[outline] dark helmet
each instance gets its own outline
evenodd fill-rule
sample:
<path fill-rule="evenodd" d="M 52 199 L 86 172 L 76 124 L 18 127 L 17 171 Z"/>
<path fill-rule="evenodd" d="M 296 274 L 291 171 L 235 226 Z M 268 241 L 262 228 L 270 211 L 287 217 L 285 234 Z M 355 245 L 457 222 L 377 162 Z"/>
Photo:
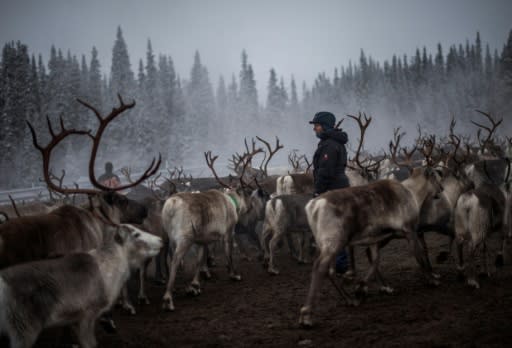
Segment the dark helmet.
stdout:
<path fill-rule="evenodd" d="M 321 111 L 317 113 L 314 116 L 313 120 L 308 123 L 313 124 L 317 123 L 328 128 L 334 128 L 336 120 L 334 115 L 332 113 L 325 111 Z"/>

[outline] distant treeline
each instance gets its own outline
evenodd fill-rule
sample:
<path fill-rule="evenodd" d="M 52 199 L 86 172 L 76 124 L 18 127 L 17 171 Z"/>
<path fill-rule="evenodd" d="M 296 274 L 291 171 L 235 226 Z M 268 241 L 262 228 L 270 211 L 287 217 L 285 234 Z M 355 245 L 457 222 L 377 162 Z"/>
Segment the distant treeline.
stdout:
<path fill-rule="evenodd" d="M 206 150 L 228 153 L 241 144 L 240 139 L 260 134 L 271 140 L 276 135 L 293 146 L 312 137 L 310 128 L 303 125 L 319 109 L 330 110 L 339 115 L 363 111 L 397 125 L 423 123 L 432 129 L 452 115 L 462 119 L 469 119 L 471 110 L 478 108 L 509 119 L 512 115 L 512 30 L 501 52 L 484 47 L 477 32 L 475 42 L 450 46 L 445 53 L 440 43 L 435 53 L 419 48 L 413 57 L 394 55 L 390 61 L 377 62 L 361 50 L 359 62 L 335 69 L 332 76 L 321 72 L 311 86 L 302 82 L 300 98 L 294 77 L 284 79 L 272 68 L 269 73 L 266 105 L 259 104 L 254 73 L 246 52 L 242 51 L 240 72 L 225 79 L 221 77 L 214 87 L 197 51 L 188 78 L 178 77 L 171 56 L 155 55 L 149 40 L 145 62 L 141 59 L 134 69 L 121 31 L 119 27 L 113 48 L 110 75 L 104 75 L 94 46 L 89 57 L 79 57 L 51 46 L 49 62 L 44 62 L 41 55 L 30 54 L 27 46 L 17 41 L 4 44 L 0 65 L 0 145 L 3 151 L 0 161 L 0 189 L 37 185 L 42 173 L 40 155 L 34 149 L 25 120 L 30 121 L 38 130 L 43 144 L 50 139 L 46 123 L 47 115 L 58 129 L 58 119 L 61 115 L 67 128 L 96 129 L 96 118 L 75 100 L 80 97 L 107 114 L 118 103 L 116 95 L 121 94 L 125 100 L 136 99 L 137 106 L 113 123 L 104 137 L 98 164 L 111 159 L 116 167 L 129 166 L 134 171 L 145 166 L 159 151 L 169 167 L 198 165 L 203 162 L 202 152 Z M 75 178 L 85 173 L 89 142 L 87 138 L 74 137 L 61 145 L 52 160 L 53 169 L 59 176 L 61 168 L 66 168 L 67 176 Z"/>

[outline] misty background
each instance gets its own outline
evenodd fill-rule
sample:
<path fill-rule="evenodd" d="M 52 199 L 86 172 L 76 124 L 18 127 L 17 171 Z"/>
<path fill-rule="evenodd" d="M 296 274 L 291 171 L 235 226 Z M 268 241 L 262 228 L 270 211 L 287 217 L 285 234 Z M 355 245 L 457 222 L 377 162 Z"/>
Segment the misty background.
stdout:
<path fill-rule="evenodd" d="M 477 133 L 468 120 L 480 118 L 474 109 L 486 110 L 505 120 L 502 133 L 510 131 L 512 91 L 512 37 L 510 17 L 512 5 L 511 1 L 313 1 L 108 1 L 0 1 L 0 41 L 3 45 L 0 67 L 0 144 L 4 150 L 0 162 L 0 189 L 37 185 L 42 174 L 40 154 L 34 149 L 25 119 L 34 124 L 42 145 L 49 140 L 45 117 L 49 117 L 57 129 L 60 114 L 68 128 L 96 130 L 95 116 L 76 101 L 77 97 L 86 100 L 106 114 L 118 103 L 115 93 L 120 93 L 127 102 L 134 98 L 137 105 L 114 121 L 104 135 L 96 172 L 101 174 L 105 160 L 113 161 L 115 169 L 127 166 L 136 172 L 148 165 L 152 157 L 162 152 L 165 167 L 181 166 L 194 169 L 196 175 L 210 175 L 202 154 L 209 149 L 220 156 L 218 166 L 224 168 L 232 153 L 243 150 L 243 140 L 258 135 L 272 142 L 277 135 L 285 147 L 271 164 L 286 165 L 288 153 L 295 149 L 311 157 L 317 141 L 308 122 L 318 110 L 331 110 L 339 118 L 362 111 L 374 118 L 364 146 L 374 154 L 385 149 L 395 127 L 403 127 L 412 142 L 418 123 L 427 131 L 445 135 L 452 115 L 458 120 L 457 131 L 468 134 Z M 74 136 L 62 143 L 52 156 L 52 170 L 57 174 L 64 167 L 70 180 L 86 174 L 90 141 Z M 359 134 L 352 121 L 343 122 L 353 146 Z"/>

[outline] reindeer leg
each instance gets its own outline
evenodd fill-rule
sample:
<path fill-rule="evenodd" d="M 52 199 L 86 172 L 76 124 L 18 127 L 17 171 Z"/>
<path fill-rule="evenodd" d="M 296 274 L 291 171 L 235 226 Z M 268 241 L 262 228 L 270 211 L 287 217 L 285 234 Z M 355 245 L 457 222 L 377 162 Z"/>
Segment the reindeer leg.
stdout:
<path fill-rule="evenodd" d="M 288 248 L 292 257 L 293 258 L 299 261 L 300 260 L 299 251 L 296 250 L 296 245 L 294 236 L 295 235 L 287 233 L 289 234 L 286 234 L 287 244 L 288 242 Z"/>
<path fill-rule="evenodd" d="M 129 298 L 128 289 L 128 287 L 126 283 L 122 290 L 121 299 L 121 303 L 122 309 L 128 312 L 129 314 L 134 315 L 136 314 L 136 311 L 134 307 Z"/>
<path fill-rule="evenodd" d="M 414 229 L 403 230 L 407 239 L 408 237 L 409 245 L 412 247 L 413 253 L 427 281 L 430 285 L 437 286 L 440 284 L 439 280 L 435 278 L 432 271 L 432 267 L 429 260 L 427 252 L 423 246 L 421 239 Z"/>
<path fill-rule="evenodd" d="M 155 258 L 156 267 L 155 282 L 158 284 L 165 284 L 165 275 L 169 274 L 169 268 L 167 262 L 168 255 L 169 251 L 169 242 L 170 241 L 166 240 L 158 255 Z M 162 262 L 164 266 L 164 270 L 162 270 Z"/>
<path fill-rule="evenodd" d="M 476 288 L 474 289 L 479 289 L 480 285 L 476 278 L 475 265 L 475 260 L 477 249 L 478 249 L 478 245 L 472 241 L 469 242 L 468 253 L 468 257 L 467 278 L 467 284 L 471 287 Z"/>
<path fill-rule="evenodd" d="M 233 245 L 234 227 L 225 237 L 224 244 L 227 261 L 229 275 L 230 279 L 239 281 L 240 279 L 241 281 L 241 275 L 237 274 L 234 268 L 233 255 Z"/>
<path fill-rule="evenodd" d="M 175 308 L 173 303 L 172 292 L 174 285 L 175 280 L 178 267 L 187 251 L 189 250 L 193 243 L 189 240 L 180 239 L 177 244 L 176 249 L 173 254 L 170 269 L 169 277 L 166 288 L 166 291 L 163 298 L 163 309 L 169 311 L 174 311 Z"/>
<path fill-rule="evenodd" d="M 283 231 L 280 229 L 276 229 L 269 243 L 270 254 L 269 255 L 269 261 L 268 272 L 275 275 L 279 274 L 279 270 L 275 267 L 274 258 L 279 241 L 281 240 L 283 235 Z"/>
<path fill-rule="evenodd" d="M 424 234 L 423 232 L 419 232 L 418 235 L 418 239 L 424 251 L 425 256 L 430 268 L 432 268 L 431 263 L 429 258 L 428 247 L 425 241 Z M 431 272 L 432 277 L 435 279 L 440 279 L 440 275 L 437 273 Z"/>
<path fill-rule="evenodd" d="M 31 325 L 27 328 L 22 333 L 18 334 L 15 332 L 11 335 L 7 335 L 8 342 L 8 346 L 12 347 L 28 348 L 32 347 L 35 343 L 42 328 L 36 328 Z"/>
<path fill-rule="evenodd" d="M 86 348 L 93 348 L 97 346 L 94 329 L 95 325 L 95 319 L 87 317 L 78 323 L 78 325 L 74 327 L 74 331 L 75 331 L 79 341 L 81 347 Z"/>
<path fill-rule="evenodd" d="M 350 259 L 349 260 L 348 269 L 343 276 L 346 278 L 351 279 L 355 276 L 356 272 L 355 261 L 355 250 L 353 246 L 350 246 L 346 248 Z"/>
<path fill-rule="evenodd" d="M 207 247 L 206 245 L 204 246 L 199 246 L 197 256 L 194 275 L 193 279 L 189 285 L 186 289 L 187 293 L 194 296 L 198 296 L 201 292 L 200 285 L 200 272 L 204 262 L 206 261 L 205 258 L 205 250 Z"/>
<path fill-rule="evenodd" d="M 378 267 L 375 270 L 375 276 L 376 280 L 379 285 L 379 292 L 389 294 L 393 294 L 395 290 L 391 287 L 389 285 L 384 279 Z M 367 248 L 366 251 L 369 262 L 372 264 L 377 261 L 378 253 L 376 253 L 376 250 L 380 250 L 387 242 L 378 245 L 378 248 L 373 249 L 371 248 Z"/>
<path fill-rule="evenodd" d="M 201 261 L 199 261 L 200 263 L 200 276 L 201 274 L 207 279 L 211 279 L 211 277 L 212 277 L 207 263 L 208 247 L 206 244 L 203 248 L 203 257 Z"/>
<path fill-rule="evenodd" d="M 313 305 L 323 279 L 327 276 L 329 266 L 333 260 L 337 249 L 331 248 L 325 248 L 320 251 L 319 257 L 313 263 L 310 286 L 305 305 L 300 309 L 299 325 L 306 327 L 312 327 L 313 323 L 312 319 Z"/>
<path fill-rule="evenodd" d="M 453 235 L 449 235 L 448 237 L 449 239 L 447 249 L 448 250 L 444 250 L 440 251 L 436 259 L 437 264 L 441 264 L 447 261 L 448 258 L 451 253 L 453 243 L 454 239 Z"/>
<path fill-rule="evenodd" d="M 457 270 L 457 277 L 460 281 L 465 279 L 464 270 L 465 272 L 465 266 L 463 254 L 463 241 L 457 241 L 457 255 L 458 259 Z"/>
<path fill-rule="evenodd" d="M 366 297 L 368 290 L 368 282 L 377 275 L 380 258 L 379 247 L 376 243 L 367 248 L 367 252 L 368 258 L 370 262 L 370 267 L 365 276 L 357 286 L 356 289 L 356 295 L 360 297 Z M 391 293 L 393 290 L 390 287 Z"/>
<path fill-rule="evenodd" d="M 138 303 L 141 304 L 148 304 L 150 303 L 145 293 L 145 277 L 148 265 L 149 265 L 150 261 L 151 260 L 146 260 L 139 270 L 139 284 Z M 154 260 L 157 261 L 157 259 Z"/>
<path fill-rule="evenodd" d="M 217 249 L 216 251 L 219 242 L 215 242 L 211 244 L 206 248 L 206 254 L 207 266 L 212 268 L 217 266 L 216 261 L 216 257 Z"/>
<path fill-rule="evenodd" d="M 263 227 L 260 242 L 261 247 L 263 250 L 264 257 L 263 264 L 265 268 L 269 265 L 268 264 L 270 256 L 269 246 L 269 242 L 268 240 L 270 236 L 273 236 L 273 232 L 274 232 L 269 223 L 265 221 Z"/>
<path fill-rule="evenodd" d="M 310 248 L 309 239 L 309 230 L 304 230 L 300 232 L 300 240 L 301 250 L 300 259 L 299 263 L 304 264 L 310 263 L 308 254 L 309 256 L 309 246 Z"/>

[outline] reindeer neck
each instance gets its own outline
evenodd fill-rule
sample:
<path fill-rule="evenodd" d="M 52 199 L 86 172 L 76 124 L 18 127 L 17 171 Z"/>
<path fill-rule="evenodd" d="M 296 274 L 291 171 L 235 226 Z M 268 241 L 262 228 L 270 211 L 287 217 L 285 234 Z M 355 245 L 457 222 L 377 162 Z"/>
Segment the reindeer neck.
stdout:
<path fill-rule="evenodd" d="M 232 193 L 226 193 L 227 196 L 229 200 L 234 207 L 237 215 L 239 215 L 240 207 L 240 203 L 239 203 L 237 195 L 236 195 Z"/>
<path fill-rule="evenodd" d="M 403 186 L 409 190 L 415 198 L 418 208 L 421 206 L 429 194 L 428 189 L 428 183 L 426 179 L 423 175 L 415 173 L 415 174 L 402 182 Z"/>
<path fill-rule="evenodd" d="M 108 297 L 109 303 L 113 303 L 118 296 L 123 286 L 130 276 L 130 266 L 125 254 L 121 246 L 114 242 L 113 242 L 99 249 L 91 252 L 92 255 L 96 254 L 101 275 L 105 285 L 105 289 Z"/>
<path fill-rule="evenodd" d="M 443 194 L 447 199 L 449 203 L 452 209 L 455 205 L 459 196 L 460 196 L 464 189 L 464 185 L 458 180 L 455 178 L 451 176 L 450 176 L 443 181 Z"/>

